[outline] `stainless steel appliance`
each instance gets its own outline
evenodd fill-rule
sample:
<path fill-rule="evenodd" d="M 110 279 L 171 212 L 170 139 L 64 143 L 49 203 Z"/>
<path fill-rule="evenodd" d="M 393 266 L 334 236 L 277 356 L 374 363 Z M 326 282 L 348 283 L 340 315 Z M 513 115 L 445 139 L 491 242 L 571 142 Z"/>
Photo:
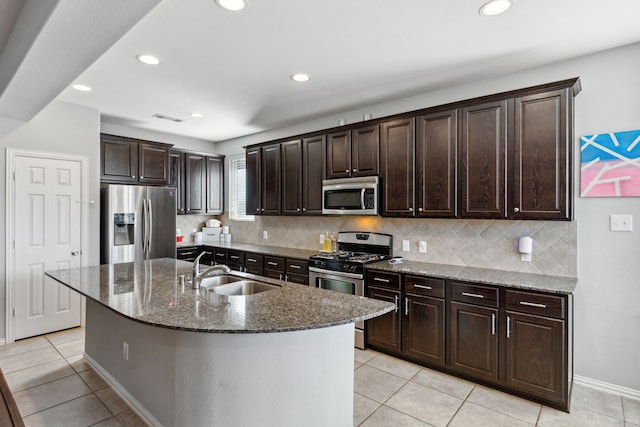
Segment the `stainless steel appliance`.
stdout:
<path fill-rule="evenodd" d="M 364 297 L 364 272 L 365 264 L 391 258 L 393 249 L 393 237 L 387 234 L 363 232 L 339 232 L 337 240 L 338 252 L 322 253 L 310 257 L 309 276 L 309 285 L 321 288 Z M 364 321 L 355 323 L 355 347 L 365 349 Z"/>
<path fill-rule="evenodd" d="M 150 187 L 127 185 L 106 185 L 101 188 L 101 264 L 112 264 L 164 257 L 176 257 L 176 188 Z"/>
<path fill-rule="evenodd" d="M 322 195 L 322 214 L 328 214 L 374 215 L 378 215 L 378 195 L 379 179 L 376 175 L 371 177 L 363 177 L 327 180 L 323 180 Z"/>

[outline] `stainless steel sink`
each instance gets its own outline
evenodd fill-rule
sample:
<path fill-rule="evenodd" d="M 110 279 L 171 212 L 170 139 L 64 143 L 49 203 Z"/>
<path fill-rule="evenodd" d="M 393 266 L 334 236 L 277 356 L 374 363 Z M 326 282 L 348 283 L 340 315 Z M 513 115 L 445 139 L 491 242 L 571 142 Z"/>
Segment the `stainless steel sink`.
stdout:
<path fill-rule="evenodd" d="M 236 282 L 218 286 L 208 289 L 219 295 L 238 296 L 251 295 L 279 288 L 281 286 L 248 280 L 242 280 Z"/>
<path fill-rule="evenodd" d="M 200 287 L 208 290 L 212 289 L 212 288 L 232 283 L 244 280 L 243 278 L 234 276 L 226 275 L 219 275 L 207 277 L 201 280 Z"/>

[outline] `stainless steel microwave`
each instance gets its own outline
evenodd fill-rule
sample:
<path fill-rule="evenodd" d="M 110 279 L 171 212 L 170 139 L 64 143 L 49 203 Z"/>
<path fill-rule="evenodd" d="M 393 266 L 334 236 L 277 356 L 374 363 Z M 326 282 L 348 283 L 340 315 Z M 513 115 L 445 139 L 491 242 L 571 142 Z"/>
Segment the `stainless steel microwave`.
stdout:
<path fill-rule="evenodd" d="M 378 190 L 379 186 L 379 179 L 376 175 L 372 177 L 364 177 L 323 180 L 322 195 L 322 214 L 378 215 L 379 194 Z"/>

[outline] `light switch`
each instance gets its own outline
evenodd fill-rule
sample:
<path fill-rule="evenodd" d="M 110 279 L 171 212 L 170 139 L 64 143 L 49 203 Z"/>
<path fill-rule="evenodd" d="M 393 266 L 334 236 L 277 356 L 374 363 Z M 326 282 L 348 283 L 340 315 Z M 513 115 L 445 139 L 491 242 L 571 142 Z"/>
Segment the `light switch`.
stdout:
<path fill-rule="evenodd" d="M 427 242 L 425 241 L 419 241 L 419 253 L 427 253 Z"/>
<path fill-rule="evenodd" d="M 632 232 L 632 215 L 610 215 L 610 231 L 623 231 Z"/>
<path fill-rule="evenodd" d="M 402 243 L 402 250 L 405 252 L 409 252 L 410 250 L 410 241 L 408 240 L 403 240 Z"/>

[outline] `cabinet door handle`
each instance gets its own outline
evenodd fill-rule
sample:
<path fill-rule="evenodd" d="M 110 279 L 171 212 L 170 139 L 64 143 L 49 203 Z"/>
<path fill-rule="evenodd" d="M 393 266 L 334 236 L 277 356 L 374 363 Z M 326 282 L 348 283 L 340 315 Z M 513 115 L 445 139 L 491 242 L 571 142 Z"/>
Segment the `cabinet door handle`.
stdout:
<path fill-rule="evenodd" d="M 251 258 L 247 258 L 247 261 L 255 263 L 257 262 L 256 259 Z"/>
<path fill-rule="evenodd" d="M 399 309 L 399 295 L 396 294 L 394 298 L 395 304 L 395 313 L 398 313 Z"/>
<path fill-rule="evenodd" d="M 302 211 L 305 212 L 306 212 L 307 209 L 306 208 L 302 208 Z"/>
<path fill-rule="evenodd" d="M 352 171 L 353 172 L 357 172 L 357 169 L 353 168 Z"/>
<path fill-rule="evenodd" d="M 261 212 L 262 210 L 264 213 L 265 209 L 266 208 L 261 208 Z"/>
<path fill-rule="evenodd" d="M 480 294 L 470 293 L 466 292 L 462 292 L 463 297 L 464 296 L 476 298 L 480 298 L 480 299 L 484 298 L 484 296 Z"/>
<path fill-rule="evenodd" d="M 283 276 L 281 272 L 279 275 L 279 280 L 282 280 L 283 279 L 282 275 Z"/>
<path fill-rule="evenodd" d="M 515 207 L 514 210 L 515 213 L 517 213 L 521 210 L 517 207 Z"/>
<path fill-rule="evenodd" d="M 432 287 L 430 286 L 415 284 L 411 284 L 414 286 L 412 287 L 423 289 L 432 290 Z"/>
<path fill-rule="evenodd" d="M 344 171 L 346 172 L 344 173 L 347 173 L 348 175 L 349 171 L 348 169 Z"/>
<path fill-rule="evenodd" d="M 239 256 L 237 256 L 231 255 L 230 258 L 233 259 L 239 259 Z"/>
<path fill-rule="evenodd" d="M 409 298 L 405 296 L 405 316 L 408 316 L 409 314 Z"/>
<path fill-rule="evenodd" d="M 522 305 L 534 307 L 541 308 L 547 308 L 547 305 L 538 303 L 534 303 L 525 301 L 520 301 L 519 304 Z"/>
<path fill-rule="evenodd" d="M 223 257 L 226 255 L 223 253 L 216 253 L 216 256 Z"/>
<path fill-rule="evenodd" d="M 292 264 L 289 266 L 294 269 L 301 269 L 301 266 Z"/>
<path fill-rule="evenodd" d="M 385 283 L 389 283 L 391 281 L 388 279 L 381 278 L 377 277 L 374 277 L 373 281 L 377 281 Z"/>
<path fill-rule="evenodd" d="M 299 212 L 302 210 L 300 208 L 296 208 L 296 211 Z"/>
<path fill-rule="evenodd" d="M 268 261 L 267 264 L 272 266 L 276 266 L 279 264 L 276 262 L 272 262 Z"/>
<path fill-rule="evenodd" d="M 413 212 L 413 208 L 411 206 L 408 210 L 409 212 Z"/>
<path fill-rule="evenodd" d="M 495 335 L 495 321 L 496 317 L 495 314 L 492 314 L 492 335 Z"/>
<path fill-rule="evenodd" d="M 285 274 L 284 279 L 284 281 L 288 281 L 288 275 Z"/>
<path fill-rule="evenodd" d="M 419 212 L 423 212 L 423 208 L 421 207 L 419 208 L 418 209 Z"/>
<path fill-rule="evenodd" d="M 507 328 L 506 337 L 509 338 L 510 338 L 510 316 L 507 316 L 506 320 L 507 322 Z"/>

